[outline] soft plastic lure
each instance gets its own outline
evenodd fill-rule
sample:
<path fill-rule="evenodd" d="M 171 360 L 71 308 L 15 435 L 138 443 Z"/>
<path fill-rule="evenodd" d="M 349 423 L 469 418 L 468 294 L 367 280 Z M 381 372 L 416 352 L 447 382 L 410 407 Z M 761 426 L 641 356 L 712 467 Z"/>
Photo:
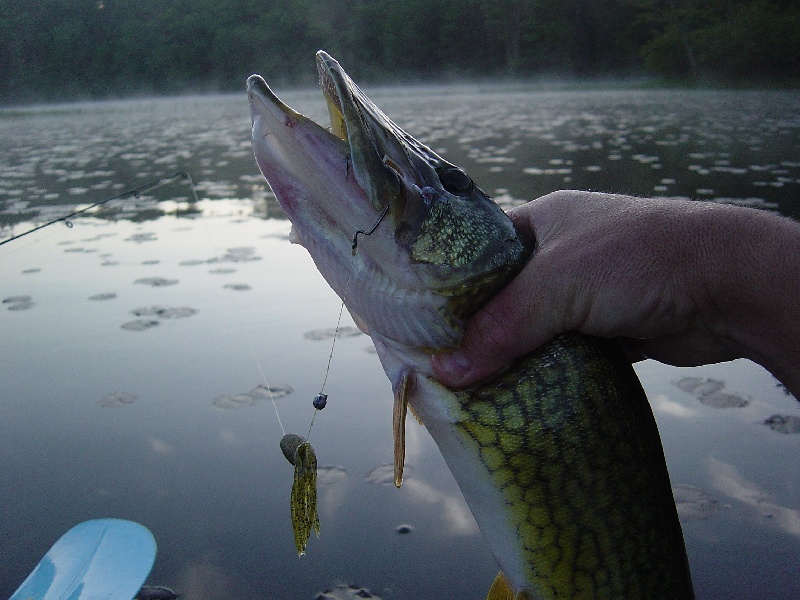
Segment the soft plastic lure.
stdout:
<path fill-rule="evenodd" d="M 289 462 L 295 467 L 290 506 L 292 524 L 296 548 L 299 556 L 304 555 L 308 540 L 312 531 L 319 537 L 320 527 L 317 509 L 317 492 L 316 485 L 317 461 L 314 449 L 306 439 L 296 434 L 285 434 L 281 440 L 280 445 L 282 452 Z"/>

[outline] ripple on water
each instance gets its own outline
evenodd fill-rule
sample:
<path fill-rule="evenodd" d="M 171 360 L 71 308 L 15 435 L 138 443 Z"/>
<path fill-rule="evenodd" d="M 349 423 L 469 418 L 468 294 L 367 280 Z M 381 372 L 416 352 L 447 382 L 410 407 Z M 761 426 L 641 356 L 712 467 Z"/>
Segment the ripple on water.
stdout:
<path fill-rule="evenodd" d="M 719 392 L 705 396 L 702 396 L 697 399 L 704 404 L 716 408 L 741 408 L 750 404 L 750 400 L 737 394 L 722 392 Z"/>
<path fill-rule="evenodd" d="M 356 600 L 366 598 L 377 600 L 381 600 L 380 596 L 373 594 L 366 588 L 360 587 L 355 585 L 337 584 L 337 585 L 315 596 L 313 600 Z"/>
<path fill-rule="evenodd" d="M 262 258 L 259 256 L 255 255 L 255 247 L 235 247 L 233 248 L 228 248 L 222 256 L 212 258 L 205 262 L 212 264 L 230 262 L 237 263 L 258 261 Z"/>
<path fill-rule="evenodd" d="M 310 340 L 319 341 L 331 339 L 335 336 L 338 338 L 346 338 L 355 337 L 360 335 L 363 333 L 356 327 L 347 326 L 343 327 L 339 327 L 337 332 L 337 328 L 328 328 L 309 331 L 304 334 L 304 338 Z"/>
<path fill-rule="evenodd" d="M 676 506 L 679 517 L 681 521 L 694 520 L 704 520 L 710 518 L 716 513 L 717 507 L 717 501 L 712 498 L 702 489 L 690 485 L 680 484 L 673 487 L 673 494 L 675 498 Z"/>
<path fill-rule="evenodd" d="M 406 524 L 402 524 L 397 526 L 395 530 L 397 534 L 403 535 L 411 533 L 414 529 L 412 525 Z"/>
<path fill-rule="evenodd" d="M 716 408 L 741 408 L 750 404 L 750 399 L 738 394 L 723 391 L 725 384 L 723 381 L 708 378 L 696 377 L 685 377 L 675 383 L 678 388 L 693 395 L 703 404 Z"/>
<path fill-rule="evenodd" d="M 147 285 L 154 287 L 161 287 L 173 285 L 177 284 L 180 281 L 177 279 L 169 279 L 161 277 L 150 277 L 146 278 L 141 278 L 134 281 L 134 284 L 138 284 Z"/>
<path fill-rule="evenodd" d="M 117 293 L 110 292 L 108 293 L 100 293 L 89 297 L 88 299 L 94 301 L 102 301 L 114 299 L 117 297 Z"/>
<path fill-rule="evenodd" d="M 5 298 L 2 301 L 6 306 L 9 311 L 21 311 L 29 309 L 35 305 L 35 302 L 33 301 L 31 296 L 25 295 L 18 295 Z"/>
<path fill-rule="evenodd" d="M 264 384 L 259 384 L 246 393 L 258 398 L 275 399 L 281 398 L 293 392 L 293 388 L 289 385 L 283 384 L 268 385 Z"/>
<path fill-rule="evenodd" d="M 294 390 L 291 386 L 284 384 L 273 385 L 268 387 L 264 384 L 259 384 L 247 392 L 219 396 L 213 400 L 212 404 L 221 409 L 232 410 L 254 406 L 260 401 L 280 398 L 289 394 Z"/>
<path fill-rule="evenodd" d="M 785 434 L 796 434 L 800 433 L 800 417 L 791 415 L 774 415 L 764 421 L 765 424 L 772 430 Z"/>
<path fill-rule="evenodd" d="M 117 407 L 131 404 L 138 398 L 135 394 L 123 391 L 121 392 L 114 392 L 109 394 L 98 400 L 98 404 L 103 407 Z"/>
<path fill-rule="evenodd" d="M 724 382 L 714 379 L 698 377 L 685 377 L 674 384 L 680 389 L 686 392 L 699 396 L 705 395 L 717 392 L 724 388 Z"/>
<path fill-rule="evenodd" d="M 143 331 L 154 327 L 159 325 L 159 321 L 155 320 L 138 319 L 136 320 L 124 323 L 120 328 L 131 331 Z"/>
<path fill-rule="evenodd" d="M 252 289 L 250 285 L 242 283 L 234 283 L 230 284 L 226 284 L 223 286 L 225 289 L 229 289 L 235 291 L 248 291 Z"/>
<path fill-rule="evenodd" d="M 221 409 L 239 409 L 256 405 L 257 399 L 251 395 L 246 393 L 238 393 L 240 394 L 226 395 L 219 396 L 213 400 L 212 404 Z"/>
<path fill-rule="evenodd" d="M 128 241 L 136 243 L 140 243 L 154 241 L 158 239 L 156 234 L 152 232 L 146 232 L 142 233 L 134 233 L 129 237 L 124 239 L 124 241 Z"/>
<path fill-rule="evenodd" d="M 192 316 L 198 312 L 197 310 L 189 307 L 168 308 L 159 306 L 152 306 L 150 307 L 143 307 L 132 310 L 131 312 L 134 316 L 143 317 L 148 317 L 150 316 L 163 319 L 171 319 L 184 318 Z"/>

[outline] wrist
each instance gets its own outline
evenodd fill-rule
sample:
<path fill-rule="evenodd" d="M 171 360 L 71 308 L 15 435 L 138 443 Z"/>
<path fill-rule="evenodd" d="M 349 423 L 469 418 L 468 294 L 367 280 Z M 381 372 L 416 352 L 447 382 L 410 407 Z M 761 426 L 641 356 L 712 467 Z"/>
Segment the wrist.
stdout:
<path fill-rule="evenodd" d="M 800 381 L 800 264 L 796 258 L 800 243 L 800 225 L 786 218 L 758 210 L 719 205 L 710 205 L 698 214 L 702 224 L 698 230 L 701 246 L 704 250 L 702 276 L 705 282 L 700 311 L 707 320 L 707 325 L 718 337 L 732 358 L 741 357 L 753 360 L 766 368 L 797 395 Z"/>

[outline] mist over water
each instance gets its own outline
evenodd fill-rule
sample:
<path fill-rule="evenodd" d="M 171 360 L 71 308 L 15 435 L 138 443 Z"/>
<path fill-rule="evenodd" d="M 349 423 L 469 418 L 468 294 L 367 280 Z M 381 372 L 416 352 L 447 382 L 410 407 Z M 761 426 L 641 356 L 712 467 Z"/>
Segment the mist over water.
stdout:
<path fill-rule="evenodd" d="M 170 586 L 187 598 L 313 598 L 322 591 L 353 584 L 383 598 L 484 598 L 497 570 L 449 472 L 425 430 L 409 419 L 407 480 L 399 491 L 381 482 L 391 457 L 391 390 L 368 339 L 343 319 L 326 387 L 328 407 L 315 418 L 312 439 L 320 465 L 320 539 L 311 538 L 305 558 L 296 557 L 289 516 L 292 470 L 277 446 L 282 435 L 269 392 L 286 431 L 306 435 L 325 371 L 340 305 L 302 248 L 288 244 L 288 225 L 251 157 L 247 97 L 243 94 L 76 104 L 0 111 L 0 240 L 130 189 L 184 172 L 192 176 L 198 201 L 187 181 L 177 180 L 139 197 L 110 202 L 82 216 L 0 246 L 0 451 L 3 476 L 0 482 L 0 594 L 10 595 L 54 540 L 78 521 L 105 516 L 135 519 L 153 530 L 160 549 L 149 584 Z M 458 165 L 505 208 L 557 189 L 574 188 L 730 202 L 800 216 L 800 99 L 793 93 L 579 90 L 541 91 L 518 85 L 376 88 L 367 93 L 399 125 Z M 636 365 L 658 421 L 681 513 L 698 598 L 795 597 L 800 590 L 793 566 L 800 551 L 800 471 L 797 454 L 800 407 L 763 369 L 746 361 L 689 369 L 670 368 L 651 361 Z M 328 118 L 320 92 L 287 93 L 285 102 L 321 123 Z"/>

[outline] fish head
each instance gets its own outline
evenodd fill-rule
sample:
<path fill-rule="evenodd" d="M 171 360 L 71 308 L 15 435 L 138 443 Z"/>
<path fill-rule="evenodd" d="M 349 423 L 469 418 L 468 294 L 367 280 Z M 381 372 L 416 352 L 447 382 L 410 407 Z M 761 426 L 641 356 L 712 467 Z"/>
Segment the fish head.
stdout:
<path fill-rule="evenodd" d="M 332 57 L 321 51 L 316 54 L 319 77 L 332 123 L 328 130 L 282 103 L 259 75 L 247 79 L 252 116 L 252 141 L 257 163 L 292 225 L 292 240 L 307 248 L 323 276 L 343 300 L 361 328 L 413 347 L 437 350 L 458 346 L 464 320 L 520 269 L 529 252 L 507 216 L 465 173 L 398 127 L 365 95 Z"/>

